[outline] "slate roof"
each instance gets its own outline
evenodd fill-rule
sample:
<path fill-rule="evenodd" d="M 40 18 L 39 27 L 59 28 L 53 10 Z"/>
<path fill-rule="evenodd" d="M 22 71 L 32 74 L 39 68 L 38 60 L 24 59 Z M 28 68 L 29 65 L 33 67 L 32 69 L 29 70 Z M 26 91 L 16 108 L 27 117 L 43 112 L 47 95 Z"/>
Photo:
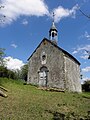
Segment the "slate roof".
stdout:
<path fill-rule="evenodd" d="M 29 60 L 33 55 L 39 47 L 44 41 L 46 41 L 50 43 L 55 47 L 61 51 L 66 55 L 67 55 L 73 59 L 76 63 L 80 65 L 80 62 L 74 57 L 69 53 L 55 44 L 51 41 L 46 38 L 44 38 L 38 46 L 31 55 L 27 60 Z"/>

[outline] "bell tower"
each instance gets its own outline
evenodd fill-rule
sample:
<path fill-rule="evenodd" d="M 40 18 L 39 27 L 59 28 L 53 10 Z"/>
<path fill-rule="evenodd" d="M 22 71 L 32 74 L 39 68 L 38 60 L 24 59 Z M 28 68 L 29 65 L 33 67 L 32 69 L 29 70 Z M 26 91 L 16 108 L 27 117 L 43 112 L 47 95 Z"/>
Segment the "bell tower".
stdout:
<path fill-rule="evenodd" d="M 52 25 L 49 31 L 49 38 L 53 43 L 57 44 L 58 36 L 58 32 L 56 27 L 55 24 L 54 20 L 55 14 L 53 12 L 53 18 Z"/>

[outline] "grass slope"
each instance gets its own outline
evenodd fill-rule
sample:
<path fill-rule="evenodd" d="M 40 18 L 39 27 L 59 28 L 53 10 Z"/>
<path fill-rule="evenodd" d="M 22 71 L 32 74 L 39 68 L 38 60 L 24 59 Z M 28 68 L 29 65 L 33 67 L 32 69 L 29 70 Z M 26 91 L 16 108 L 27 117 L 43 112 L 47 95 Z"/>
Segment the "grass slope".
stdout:
<path fill-rule="evenodd" d="M 64 93 L 58 92 L 54 92 L 38 90 L 36 87 L 28 85 L 23 85 L 23 83 L 19 81 L 16 81 L 4 78 L 0 78 L 0 84 L 9 90 L 8 91 L 6 94 L 8 94 L 8 98 L 4 98 L 0 96 L 0 120 L 75 120 L 73 119 L 78 120 L 82 118 L 82 120 L 85 120 L 87 117 L 87 120 L 89 120 L 90 119 L 89 114 L 90 116 L 90 93 L 84 93 L 80 94 L 74 93 L 67 93 L 69 92 Z"/>

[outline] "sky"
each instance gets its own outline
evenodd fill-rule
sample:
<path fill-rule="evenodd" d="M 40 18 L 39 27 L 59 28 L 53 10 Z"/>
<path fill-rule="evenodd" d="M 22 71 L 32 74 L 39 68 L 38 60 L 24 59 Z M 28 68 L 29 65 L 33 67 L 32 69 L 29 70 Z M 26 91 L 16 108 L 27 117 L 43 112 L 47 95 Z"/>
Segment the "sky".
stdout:
<path fill-rule="evenodd" d="M 57 26 L 58 34 L 58 46 L 65 50 L 74 56 L 81 64 L 81 73 L 83 76 L 83 81 L 87 79 L 90 79 L 90 61 L 88 58 L 88 54 L 85 50 L 90 51 L 90 19 L 84 16 L 79 10 L 80 8 L 85 14 L 90 15 L 90 0 L 17 0 L 0 0 L 0 5 L 5 7 L 0 7 L 0 48 L 5 48 L 6 50 L 5 51 L 6 55 L 5 60 L 7 59 L 7 67 L 10 69 L 18 69 L 26 63 L 27 63 L 27 60 L 41 41 L 45 38 L 49 38 L 49 33 L 48 33 L 52 24 L 52 16 L 53 12 L 55 13 L 55 17 L 54 17 L 56 28 Z"/>

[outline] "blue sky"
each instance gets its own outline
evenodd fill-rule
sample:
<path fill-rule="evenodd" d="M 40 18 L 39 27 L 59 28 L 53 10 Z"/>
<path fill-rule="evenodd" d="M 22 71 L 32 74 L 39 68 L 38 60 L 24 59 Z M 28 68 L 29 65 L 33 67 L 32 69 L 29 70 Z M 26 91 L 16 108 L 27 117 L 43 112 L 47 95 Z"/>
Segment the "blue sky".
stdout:
<path fill-rule="evenodd" d="M 9 68 L 17 65 L 17 67 L 22 65 L 27 62 L 28 57 L 29 57 L 44 37 L 48 38 L 48 32 L 51 26 L 52 22 L 52 14 L 54 11 L 55 15 L 55 24 L 58 30 L 58 45 L 62 48 L 67 51 L 80 61 L 81 65 L 82 75 L 83 73 L 83 79 L 90 79 L 90 60 L 87 59 L 88 55 L 85 50 L 86 50 L 90 51 L 90 19 L 89 19 L 82 15 L 82 13 L 78 10 L 79 8 L 84 12 L 89 15 L 90 15 L 90 0 L 32 0 L 18 0 L 20 1 L 14 0 L 0 0 L 1 5 L 4 5 L 5 7 L 1 9 L 0 13 L 0 17 L 3 18 L 4 22 L 0 21 L 0 47 L 6 49 L 6 55 L 10 60 L 8 64 Z M 1 16 L 5 15 L 6 17 L 4 18 Z"/>

